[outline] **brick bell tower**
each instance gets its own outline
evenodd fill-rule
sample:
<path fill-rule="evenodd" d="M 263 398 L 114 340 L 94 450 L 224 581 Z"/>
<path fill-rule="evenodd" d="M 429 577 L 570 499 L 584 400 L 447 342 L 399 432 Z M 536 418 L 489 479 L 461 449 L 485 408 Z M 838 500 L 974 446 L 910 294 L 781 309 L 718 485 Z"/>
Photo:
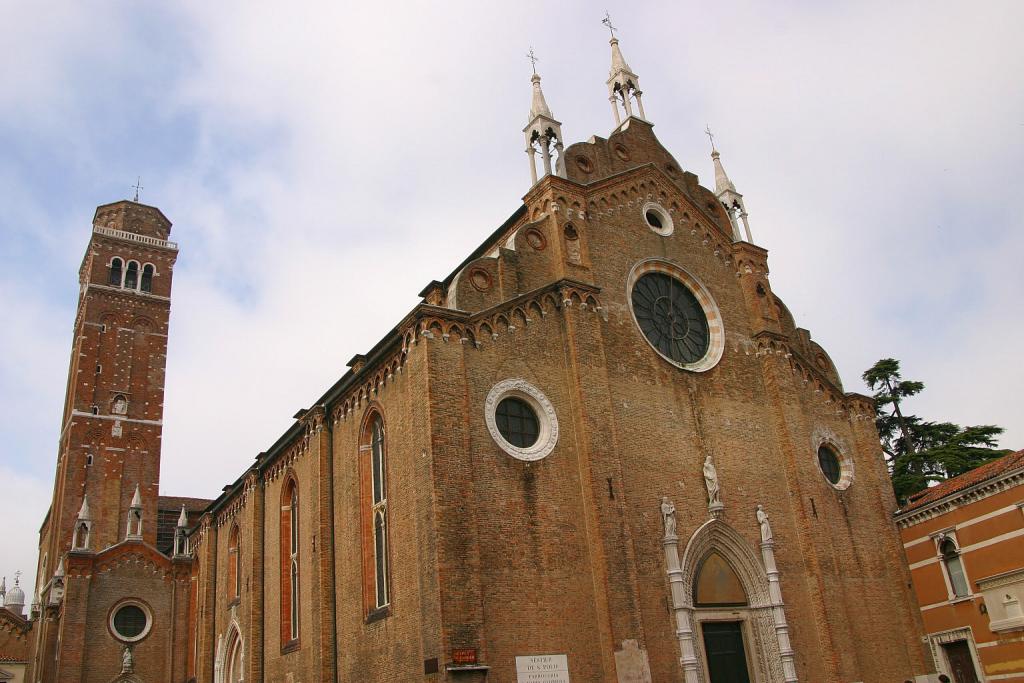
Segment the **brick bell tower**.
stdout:
<path fill-rule="evenodd" d="M 168 239 L 172 223 L 157 208 L 126 200 L 97 207 L 91 236 L 79 273 L 80 289 L 51 507 L 41 530 L 38 584 L 44 603 L 54 598 L 47 595 L 65 552 L 75 549 L 99 552 L 126 539 L 130 535 L 155 547 L 157 530 L 157 507 L 167 341 L 173 264 L 177 256 L 177 245 Z M 131 505 L 137 488 L 141 499 L 141 531 Z M 87 527 L 78 522 L 82 510 L 89 519 Z"/>

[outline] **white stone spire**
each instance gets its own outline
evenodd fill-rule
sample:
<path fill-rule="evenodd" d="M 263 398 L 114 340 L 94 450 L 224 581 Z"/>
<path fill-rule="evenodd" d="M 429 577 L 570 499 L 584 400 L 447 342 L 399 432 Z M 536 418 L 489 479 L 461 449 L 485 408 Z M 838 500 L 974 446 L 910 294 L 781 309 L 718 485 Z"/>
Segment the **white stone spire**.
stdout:
<path fill-rule="evenodd" d="M 66 573 L 64 563 L 64 558 L 65 557 L 61 556 L 58 565 L 56 572 L 55 570 L 54 578 L 63 579 Z"/>
<path fill-rule="evenodd" d="M 187 555 L 187 543 L 186 530 L 188 522 L 186 509 L 183 503 L 175 532 L 173 548 L 173 556 L 178 557 Z"/>
<path fill-rule="evenodd" d="M 532 185 L 538 182 L 538 174 L 536 164 L 536 154 L 540 152 L 543 168 L 543 175 L 552 174 L 552 162 L 554 158 L 554 174 L 565 178 L 563 154 L 563 140 L 560 122 L 556 120 L 546 102 L 541 86 L 541 77 L 537 74 L 535 66 L 537 60 L 531 47 L 528 57 L 533 65 L 532 86 L 532 98 L 528 124 L 523 130 L 527 142 L 526 153 L 529 155 Z"/>
<path fill-rule="evenodd" d="M 82 505 L 78 514 L 78 520 L 83 521 L 92 521 L 91 512 L 88 504 L 88 500 L 87 495 L 84 495 Z"/>
<path fill-rule="evenodd" d="M 734 241 L 744 241 L 744 234 L 747 242 L 753 243 L 749 226 L 748 216 L 742 196 L 727 175 L 720 158 L 720 154 L 714 144 L 713 135 L 708 127 L 705 132 L 711 141 L 712 150 L 711 155 L 715 171 L 715 194 L 725 209 L 729 217 L 732 227 Z"/>
<path fill-rule="evenodd" d="M 84 495 L 83 500 L 73 532 L 72 545 L 71 550 L 89 550 L 89 543 L 91 535 L 91 529 L 93 522 L 90 509 L 88 503 L 87 495 Z"/>
<path fill-rule="evenodd" d="M 607 83 L 609 91 L 609 100 L 611 104 L 617 127 L 622 124 L 622 113 L 620 109 L 625 112 L 626 118 L 635 117 L 646 120 L 642 102 L 638 76 L 631 70 L 624 57 L 619 46 L 619 42 L 615 35 L 615 27 L 611 25 L 611 20 L 606 12 L 606 17 L 601 21 L 610 29 L 611 63 L 610 74 Z M 632 108 L 634 99 L 636 104 L 637 112 Z"/>
<path fill-rule="evenodd" d="M 128 511 L 126 539 L 131 540 L 142 540 L 142 505 L 141 494 L 139 485 L 137 485 Z"/>

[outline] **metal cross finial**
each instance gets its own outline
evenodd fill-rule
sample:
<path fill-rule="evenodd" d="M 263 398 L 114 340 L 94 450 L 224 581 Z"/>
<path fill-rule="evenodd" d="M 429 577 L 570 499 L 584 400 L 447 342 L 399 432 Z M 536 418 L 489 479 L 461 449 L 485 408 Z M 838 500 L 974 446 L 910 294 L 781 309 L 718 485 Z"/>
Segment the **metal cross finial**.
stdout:
<path fill-rule="evenodd" d="M 134 198 L 133 201 L 138 202 L 139 200 L 139 191 L 145 188 L 141 184 L 141 176 L 138 176 L 136 185 L 132 186 L 135 190 Z"/>
<path fill-rule="evenodd" d="M 708 137 L 711 143 L 712 151 L 717 151 L 714 144 L 713 134 L 711 130 L 709 124 L 706 128 L 705 132 Z"/>
<path fill-rule="evenodd" d="M 536 62 L 540 60 L 535 56 L 532 46 L 531 46 L 529 51 L 526 57 L 531 61 L 531 65 L 533 70 L 533 74 L 536 75 L 537 74 L 536 69 Z"/>
<path fill-rule="evenodd" d="M 22 573 L 19 569 L 14 574 L 15 582 L 15 586 L 18 586 L 19 584 L 20 577 Z"/>
<path fill-rule="evenodd" d="M 614 40 L 615 37 L 615 32 L 617 28 L 613 26 L 609 12 L 606 9 L 606 15 L 602 20 L 602 24 L 609 28 L 611 35 Z"/>

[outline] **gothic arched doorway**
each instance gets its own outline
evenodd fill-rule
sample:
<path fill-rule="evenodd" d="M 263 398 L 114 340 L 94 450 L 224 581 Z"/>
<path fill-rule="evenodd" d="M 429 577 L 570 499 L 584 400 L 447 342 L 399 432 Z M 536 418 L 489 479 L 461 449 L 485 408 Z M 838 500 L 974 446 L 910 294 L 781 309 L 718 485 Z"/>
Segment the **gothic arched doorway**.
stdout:
<path fill-rule="evenodd" d="M 679 558 L 677 588 L 673 595 L 685 683 L 771 683 L 786 680 L 777 636 L 767 570 L 749 543 L 728 524 L 719 519 L 711 519 L 696 530 Z"/>

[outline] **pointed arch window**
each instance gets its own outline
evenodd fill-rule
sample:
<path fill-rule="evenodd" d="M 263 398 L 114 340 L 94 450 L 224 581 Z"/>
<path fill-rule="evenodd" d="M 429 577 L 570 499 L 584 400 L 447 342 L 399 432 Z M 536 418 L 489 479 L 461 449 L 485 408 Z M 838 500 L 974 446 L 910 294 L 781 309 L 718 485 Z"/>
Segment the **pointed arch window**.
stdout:
<path fill-rule="evenodd" d="M 969 587 L 960 552 L 952 538 L 945 538 L 940 545 L 941 559 L 947 575 L 950 588 L 953 598 L 962 598 L 970 595 Z"/>
<path fill-rule="evenodd" d="M 122 283 L 122 278 L 123 262 L 119 257 L 114 257 L 111 261 L 109 268 L 108 279 L 108 284 L 119 287 Z"/>
<path fill-rule="evenodd" d="M 281 564 L 280 573 L 281 633 L 282 649 L 290 650 L 298 647 L 300 632 L 300 541 L 299 495 L 297 483 L 293 477 L 288 477 L 282 491 L 280 530 Z"/>
<path fill-rule="evenodd" d="M 228 560 L 228 568 L 230 592 L 232 600 L 239 600 L 241 595 L 241 573 L 240 550 L 240 535 L 239 526 L 233 526 L 229 537 Z"/>
<path fill-rule="evenodd" d="M 129 261 L 125 272 L 124 287 L 130 289 L 137 289 L 138 285 L 139 265 L 136 261 Z"/>
<path fill-rule="evenodd" d="M 390 604 L 390 575 L 388 537 L 389 533 L 386 446 L 384 423 L 380 414 L 374 411 L 365 422 L 360 446 L 362 503 L 364 590 L 365 610 L 371 619 L 387 615 Z"/>
<path fill-rule="evenodd" d="M 143 267 L 141 281 L 141 291 L 148 293 L 152 291 L 152 281 L 154 273 L 154 267 L 152 264 L 148 264 Z"/>
<path fill-rule="evenodd" d="M 700 563 L 697 580 L 694 585 L 694 606 L 702 607 L 742 606 L 748 603 L 747 597 L 741 581 L 732 567 L 723 557 L 716 552 L 712 552 Z"/>

